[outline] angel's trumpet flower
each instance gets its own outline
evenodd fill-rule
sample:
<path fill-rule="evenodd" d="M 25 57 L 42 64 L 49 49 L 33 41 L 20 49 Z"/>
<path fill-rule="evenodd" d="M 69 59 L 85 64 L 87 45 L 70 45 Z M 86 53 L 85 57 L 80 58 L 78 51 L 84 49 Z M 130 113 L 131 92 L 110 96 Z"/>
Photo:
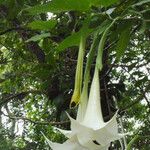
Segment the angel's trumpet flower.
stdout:
<path fill-rule="evenodd" d="M 90 92 L 89 99 L 86 112 L 84 118 L 82 122 L 77 122 L 79 121 L 75 120 L 69 116 L 69 117 L 71 121 L 71 127 L 72 135 L 76 135 L 80 144 L 85 147 L 91 150 L 99 150 L 103 149 L 107 150 L 109 146 L 110 143 L 115 140 L 120 139 L 123 135 L 118 133 L 118 128 L 116 118 L 116 113 L 110 121 L 106 122 L 104 122 L 102 114 L 101 106 L 100 101 L 100 96 L 99 77 L 98 68 L 96 67 L 92 83 Z"/>
<path fill-rule="evenodd" d="M 104 122 L 102 112 L 101 105 L 99 76 L 99 72 L 102 68 L 102 52 L 104 44 L 108 30 L 113 24 L 116 21 L 114 20 L 112 24 L 106 29 L 101 39 L 99 47 L 98 56 L 97 55 L 95 70 L 91 85 L 89 97 L 89 101 L 87 102 L 88 97 L 87 94 L 87 85 L 84 92 L 84 87 L 82 92 L 83 96 L 82 98 L 82 94 L 80 98 L 82 102 L 79 106 L 77 118 L 76 120 L 72 118 L 68 115 L 71 121 L 71 131 L 69 131 L 58 129 L 69 138 L 66 142 L 60 145 L 60 144 L 49 142 L 53 150 L 63 149 L 62 148 L 70 150 L 83 150 L 81 149 L 90 150 L 108 150 L 108 148 L 111 142 L 118 139 L 122 138 L 125 134 L 119 134 L 118 131 L 118 127 L 116 118 L 117 114 L 116 112 L 113 117 L 107 122 Z M 79 103 L 77 102 L 79 101 L 71 101 L 76 103 L 75 104 Z"/>
<path fill-rule="evenodd" d="M 111 142 L 115 140 L 119 139 L 123 137 L 123 135 L 118 133 L 118 127 L 117 123 L 116 118 L 117 113 L 113 116 L 111 120 L 107 122 L 104 122 L 102 114 L 101 106 L 100 101 L 100 95 L 99 76 L 99 72 L 97 67 L 96 67 L 90 91 L 89 100 L 87 106 L 86 112 L 83 120 L 79 122 L 78 120 L 75 120 L 68 115 L 71 121 L 71 131 L 66 132 L 66 133 L 64 131 L 61 133 L 67 134 L 69 138 L 65 143 L 61 144 L 55 143 L 49 142 L 49 143 L 53 150 L 59 150 L 59 148 L 63 149 L 62 148 L 70 150 L 87 149 L 88 150 L 108 150 L 108 148 Z"/>

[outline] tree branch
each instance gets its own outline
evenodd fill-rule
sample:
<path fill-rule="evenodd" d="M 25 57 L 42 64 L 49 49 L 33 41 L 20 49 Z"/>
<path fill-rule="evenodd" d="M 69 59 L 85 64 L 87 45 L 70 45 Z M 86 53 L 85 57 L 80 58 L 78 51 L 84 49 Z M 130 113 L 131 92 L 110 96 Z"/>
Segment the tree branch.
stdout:
<path fill-rule="evenodd" d="M 29 91 L 22 92 L 15 94 L 11 95 L 8 97 L 3 99 L 0 103 L 0 107 L 4 106 L 5 104 L 9 102 L 13 99 L 15 98 L 22 99 L 28 95 L 28 94 L 32 93 L 36 94 L 34 93 L 39 94 L 43 93 L 42 92 L 37 90 L 38 91 L 34 90 Z"/>
<path fill-rule="evenodd" d="M 1 111 L 0 113 L 1 113 L 5 116 L 13 120 L 21 120 L 30 122 L 34 124 L 47 125 L 61 125 L 70 123 L 70 121 L 64 121 L 60 122 L 50 121 L 51 122 L 45 121 L 37 121 L 24 117 L 20 117 L 9 115 L 6 114 Z"/>
<path fill-rule="evenodd" d="M 22 27 L 13 27 L 15 28 L 11 28 L 4 31 L 0 32 L 0 36 L 13 31 L 31 31 L 33 30 L 26 29 Z"/>

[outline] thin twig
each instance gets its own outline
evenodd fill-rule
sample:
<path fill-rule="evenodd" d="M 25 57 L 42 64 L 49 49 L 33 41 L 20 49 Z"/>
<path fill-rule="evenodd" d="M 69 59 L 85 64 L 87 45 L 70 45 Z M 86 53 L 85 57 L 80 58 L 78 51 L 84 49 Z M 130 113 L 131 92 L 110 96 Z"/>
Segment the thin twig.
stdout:
<path fill-rule="evenodd" d="M 24 91 L 16 94 L 10 95 L 10 96 L 3 99 L 0 103 L 0 107 L 1 107 L 12 100 L 12 99 L 21 97 L 25 97 L 27 94 L 34 93 L 39 94 L 37 93 L 41 94 L 42 92 L 38 90 L 32 90 L 28 91 Z M 44 93 L 43 92 L 43 94 L 44 94 Z"/>
<path fill-rule="evenodd" d="M 16 120 L 21 120 L 30 122 L 34 124 L 48 125 L 60 125 L 67 124 L 71 121 L 64 121 L 60 122 L 50 121 L 51 122 L 45 121 L 37 121 L 24 117 L 20 117 L 8 115 L 2 112 L 1 112 L 3 115 L 11 119 Z"/>

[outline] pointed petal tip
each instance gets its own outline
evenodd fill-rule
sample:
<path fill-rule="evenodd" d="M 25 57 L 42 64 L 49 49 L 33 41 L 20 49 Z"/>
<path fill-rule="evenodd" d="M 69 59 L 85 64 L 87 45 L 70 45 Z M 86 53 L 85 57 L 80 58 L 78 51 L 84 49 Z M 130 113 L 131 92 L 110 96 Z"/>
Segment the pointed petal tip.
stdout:
<path fill-rule="evenodd" d="M 71 138 L 72 136 L 72 131 L 70 130 L 66 130 L 60 129 L 56 127 L 54 129 L 58 131 L 64 135 L 68 138 Z"/>

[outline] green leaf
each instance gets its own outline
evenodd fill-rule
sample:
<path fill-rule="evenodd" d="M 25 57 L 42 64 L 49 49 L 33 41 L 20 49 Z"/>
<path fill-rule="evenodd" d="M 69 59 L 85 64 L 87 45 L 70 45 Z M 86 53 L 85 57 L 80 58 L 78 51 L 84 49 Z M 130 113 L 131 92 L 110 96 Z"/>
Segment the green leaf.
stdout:
<path fill-rule="evenodd" d="M 49 2 L 48 3 L 43 5 L 39 5 L 26 9 L 30 14 L 36 14 L 48 12 L 57 13 L 61 12 L 74 10 L 75 11 L 80 11 L 82 12 L 90 10 L 91 6 L 95 6 L 98 7 L 103 5 L 104 6 L 108 6 L 118 1 L 119 0 L 106 0 L 108 1 L 104 0 L 79 0 L 81 1 L 75 0 L 53 0 Z"/>
<path fill-rule="evenodd" d="M 55 20 L 43 21 L 38 20 L 34 21 L 28 24 L 27 27 L 28 27 L 35 30 L 50 30 L 51 29 L 56 25 L 57 21 Z"/>
<path fill-rule="evenodd" d="M 130 28 L 132 27 L 129 27 L 127 28 L 123 31 L 122 31 L 120 35 L 119 40 L 117 43 L 116 50 L 117 54 L 117 58 L 118 62 L 123 55 L 128 45 L 130 38 Z"/>
<path fill-rule="evenodd" d="M 73 33 L 73 34 L 69 36 L 61 42 L 57 48 L 58 51 L 60 52 L 69 47 L 76 46 L 80 45 L 79 44 L 81 35 L 86 37 L 87 36 L 95 30 L 93 29 L 88 28 L 89 23 L 89 19 L 91 18 L 87 18 L 87 20 L 86 18 L 83 24 L 83 27 L 81 28 L 79 32 Z"/>
<path fill-rule="evenodd" d="M 50 36 L 50 33 L 42 33 L 44 34 L 36 35 L 27 40 L 26 42 L 29 42 L 34 41 L 34 42 L 38 41 L 42 39 Z"/>
<path fill-rule="evenodd" d="M 61 42 L 57 48 L 58 51 L 62 51 L 67 48 L 73 46 L 78 46 L 79 45 L 79 41 L 81 36 L 80 32 L 76 32 L 78 33 L 75 33 L 69 36 Z"/>
<path fill-rule="evenodd" d="M 93 33 L 93 32 L 101 34 L 110 24 L 110 22 L 111 21 L 107 20 L 101 23 L 101 25 L 95 29 L 92 29 L 88 28 L 89 20 L 87 19 L 89 19 L 88 17 L 85 21 L 83 26 L 79 32 L 73 33 L 73 34 L 69 36 L 61 42 L 57 48 L 58 51 L 60 52 L 69 47 L 76 46 L 80 45 L 79 44 L 81 35 L 87 36 Z"/>
<path fill-rule="evenodd" d="M 91 29 L 87 29 L 86 32 L 86 34 L 82 34 L 85 32 L 80 31 L 72 34 L 72 35 L 69 36 L 61 42 L 57 48 L 58 51 L 60 52 L 69 47 L 76 46 L 80 45 L 79 44 L 80 39 L 81 35 L 86 35 L 90 34 L 93 30 Z"/>

